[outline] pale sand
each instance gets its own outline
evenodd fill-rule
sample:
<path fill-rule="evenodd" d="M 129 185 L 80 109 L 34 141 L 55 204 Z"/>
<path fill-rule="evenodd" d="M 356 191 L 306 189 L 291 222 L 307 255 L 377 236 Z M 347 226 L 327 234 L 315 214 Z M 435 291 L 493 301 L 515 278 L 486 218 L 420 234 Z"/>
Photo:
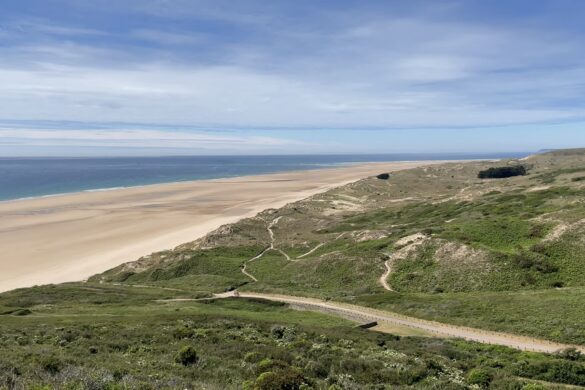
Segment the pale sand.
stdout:
<path fill-rule="evenodd" d="M 417 162 L 376 163 L 345 167 L 211 180 L 156 185 L 98 192 L 84 192 L 51 197 L 4 202 L 0 202 L 0 291 L 43 284 L 77 281 L 156 251 L 171 249 L 183 243 L 195 240 L 222 225 L 252 216 L 267 208 L 277 208 L 325 190 L 380 173 L 432 164 L 437 162 Z"/>

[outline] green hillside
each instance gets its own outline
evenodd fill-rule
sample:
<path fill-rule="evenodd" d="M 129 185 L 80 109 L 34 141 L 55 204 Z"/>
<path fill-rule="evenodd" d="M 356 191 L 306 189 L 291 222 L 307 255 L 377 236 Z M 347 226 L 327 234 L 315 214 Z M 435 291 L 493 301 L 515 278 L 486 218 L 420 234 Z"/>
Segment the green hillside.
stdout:
<path fill-rule="evenodd" d="M 177 291 L 145 287 L 111 286 L 89 283 L 74 283 L 17 290 L 0 295 L 0 389 L 327 389 L 380 389 L 385 388 L 444 389 L 493 388 L 520 389 L 563 388 L 560 383 L 585 384 L 585 358 L 569 351 L 559 355 L 547 355 L 461 341 L 421 337 L 403 337 L 355 328 L 353 323 L 323 314 L 292 310 L 283 304 L 252 300 L 232 299 L 179 302 L 162 302 L 158 300 L 176 297 Z M 545 381 L 546 386 L 534 386 L 535 381 Z"/>
<path fill-rule="evenodd" d="M 223 228 L 205 238 L 168 252 L 159 253 L 94 277 L 93 281 L 180 287 L 195 292 L 220 292 L 234 288 L 329 298 L 385 307 L 443 321 L 517 332 L 565 342 L 585 343 L 585 323 L 579 313 L 585 312 L 585 301 L 580 299 L 585 283 L 585 204 L 585 153 L 581 150 L 546 153 L 518 161 L 454 163 L 396 172 L 387 180 L 369 178 L 257 216 Z M 478 172 L 493 167 L 521 165 L 526 168 L 528 175 L 502 179 L 478 179 Z M 488 318 L 509 318 L 513 306 L 506 304 L 510 295 L 522 303 L 523 313 L 534 321 L 524 326 Z M 248 261 L 270 246 L 268 227 L 274 220 L 274 247 L 257 260 Z M 393 268 L 387 280 L 393 291 L 385 291 L 379 281 L 385 270 L 385 261 Z M 570 296 L 570 306 L 559 306 L 554 299 L 541 299 L 545 296 Z M 454 298 L 458 301 L 457 312 L 440 309 Z M 490 298 L 500 303 L 481 310 Z M 256 281 L 241 272 L 243 264 Z M 550 313 L 563 313 L 551 322 Z"/>
<path fill-rule="evenodd" d="M 165 299 L 196 299 L 231 290 L 263 292 L 320 298 L 379 308 L 446 323 L 526 335 L 571 344 L 585 344 L 585 150 L 570 150 L 542 154 L 519 161 L 449 163 L 392 173 L 389 178 L 367 178 L 218 229 L 202 239 L 119 266 L 82 283 L 22 289 L 0 295 L 0 347 L 7 352 L 0 356 L 0 388 L 28 388 L 43 385 L 71 388 L 193 388 L 297 389 L 412 388 L 459 389 L 469 388 L 524 389 L 555 388 L 561 384 L 585 385 L 585 358 L 576 353 L 547 355 L 467 342 L 409 335 L 401 336 L 356 329 L 351 322 L 323 314 L 294 310 L 282 304 L 243 299 L 160 302 Z M 480 179 L 478 174 L 490 168 L 520 167 L 528 174 L 506 178 Z"/>

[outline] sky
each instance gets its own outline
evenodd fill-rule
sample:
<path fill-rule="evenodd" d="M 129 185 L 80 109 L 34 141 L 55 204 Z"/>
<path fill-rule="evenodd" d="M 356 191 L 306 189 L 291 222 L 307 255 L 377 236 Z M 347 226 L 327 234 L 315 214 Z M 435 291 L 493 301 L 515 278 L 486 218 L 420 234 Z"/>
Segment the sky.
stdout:
<path fill-rule="evenodd" d="M 268 0 L 0 0 L 0 156 L 85 155 L 251 154 L 445 152 L 527 152 L 554 148 L 585 147 L 585 26 L 582 22 L 585 6 L 582 0 L 410 0 Z"/>

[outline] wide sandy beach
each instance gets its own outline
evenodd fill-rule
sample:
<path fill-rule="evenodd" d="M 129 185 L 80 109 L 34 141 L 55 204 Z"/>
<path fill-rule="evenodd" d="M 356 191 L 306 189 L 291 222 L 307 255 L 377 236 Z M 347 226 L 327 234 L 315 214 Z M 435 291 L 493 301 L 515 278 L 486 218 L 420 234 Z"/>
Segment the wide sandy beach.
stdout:
<path fill-rule="evenodd" d="M 51 197 L 4 202 L 0 203 L 0 291 L 35 285 L 82 280 L 92 275 L 159 250 L 171 249 L 180 244 L 195 240 L 220 226 L 255 214 L 267 208 L 276 208 L 319 192 L 372 175 L 436 163 L 429 161 L 361 164 L 347 167 L 282 173 L 235 178 L 164 184 L 105 191 L 76 193 Z"/>

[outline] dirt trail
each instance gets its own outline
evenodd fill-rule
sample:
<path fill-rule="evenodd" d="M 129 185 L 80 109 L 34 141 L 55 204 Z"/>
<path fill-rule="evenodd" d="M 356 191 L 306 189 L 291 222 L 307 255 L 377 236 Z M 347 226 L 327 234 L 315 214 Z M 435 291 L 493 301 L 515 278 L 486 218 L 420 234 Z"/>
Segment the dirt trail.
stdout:
<path fill-rule="evenodd" d="M 391 265 L 392 259 L 387 259 L 384 263 L 386 270 L 379 280 L 381 284 L 386 290 L 394 292 L 394 291 L 388 283 L 387 280 L 389 276 L 392 271 L 392 267 Z"/>
<path fill-rule="evenodd" d="M 313 248 L 307 252 L 303 254 L 298 256 L 296 259 L 301 259 L 313 253 L 317 250 L 324 245 L 326 244 L 324 243 L 320 243 Z"/>
<path fill-rule="evenodd" d="M 270 223 L 267 228 L 269 234 L 270 240 L 270 244 L 268 248 L 264 249 L 261 253 L 254 257 L 244 262 L 241 268 L 241 272 L 255 282 L 259 280 L 251 274 L 246 270 L 247 266 L 247 263 L 251 262 L 260 258 L 267 252 L 271 250 L 274 250 L 282 254 L 287 260 L 291 260 L 290 256 L 280 249 L 274 246 L 275 238 L 274 233 L 272 229 L 279 221 L 283 216 L 279 216 Z"/>
<path fill-rule="evenodd" d="M 294 261 L 301 259 L 313 253 L 323 246 L 327 244 L 327 242 L 323 242 L 318 244 L 313 248 L 307 252 L 301 255 L 300 255 L 293 260 Z M 342 238 L 346 233 L 347 232 L 344 232 L 340 234 L 332 241 L 336 241 Z"/>
<path fill-rule="evenodd" d="M 245 298 L 258 298 L 287 303 L 302 308 L 315 311 L 323 312 L 356 321 L 365 322 L 375 321 L 408 327 L 423 330 L 439 337 L 455 337 L 487 344 L 501 345 L 517 349 L 539 352 L 554 353 L 567 348 L 575 348 L 585 354 L 585 346 L 561 344 L 534 338 L 504 333 L 483 330 L 461 326 L 457 326 L 405 316 L 397 313 L 337 302 L 325 301 L 318 299 L 292 296 L 246 292 L 228 292 L 228 293 L 214 295 L 218 298 L 224 298 L 237 296 Z"/>
<path fill-rule="evenodd" d="M 256 277 L 255 277 L 251 274 L 248 272 L 247 272 L 246 268 L 247 264 L 245 263 L 244 263 L 241 269 L 241 272 L 245 275 L 251 279 L 255 282 L 257 282 L 258 281 Z"/>
<path fill-rule="evenodd" d="M 397 241 L 394 245 L 399 248 L 392 253 L 385 254 L 389 257 L 384 263 L 386 269 L 382 276 L 378 280 L 385 290 L 395 292 L 395 290 L 388 284 L 388 278 L 392 272 L 393 263 L 399 260 L 407 258 L 409 254 L 416 250 L 417 247 L 425 242 L 429 238 L 421 233 L 416 233 L 411 235 L 404 237 Z"/>

